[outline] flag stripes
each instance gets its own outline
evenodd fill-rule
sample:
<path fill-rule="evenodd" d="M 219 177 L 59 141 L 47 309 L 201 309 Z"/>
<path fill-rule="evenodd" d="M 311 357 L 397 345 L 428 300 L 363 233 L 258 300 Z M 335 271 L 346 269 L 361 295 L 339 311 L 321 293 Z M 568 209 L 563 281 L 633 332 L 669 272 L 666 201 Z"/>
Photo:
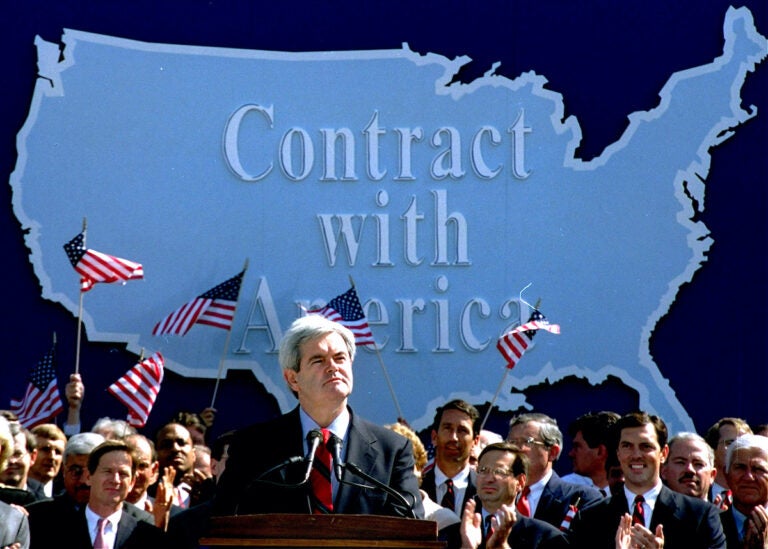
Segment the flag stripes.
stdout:
<path fill-rule="evenodd" d="M 128 408 L 128 423 L 134 426 L 141 427 L 145 425 L 160 389 L 164 373 L 164 359 L 159 352 L 131 368 L 128 372 L 109 387 L 108 391 Z"/>
<path fill-rule="evenodd" d="M 20 399 L 11 399 L 10 406 L 11 411 L 16 414 L 20 423 L 28 429 L 47 421 L 62 411 L 63 407 L 55 376 L 54 361 L 54 349 L 52 348 L 30 372 L 29 380 L 24 397 Z"/>
<path fill-rule="evenodd" d="M 63 246 L 75 270 L 81 277 L 81 292 L 89 291 L 97 282 L 111 283 L 135 279 L 142 279 L 144 275 L 143 266 L 138 263 L 109 255 L 93 250 L 86 249 L 84 245 L 84 233 L 80 233 L 72 240 Z"/>

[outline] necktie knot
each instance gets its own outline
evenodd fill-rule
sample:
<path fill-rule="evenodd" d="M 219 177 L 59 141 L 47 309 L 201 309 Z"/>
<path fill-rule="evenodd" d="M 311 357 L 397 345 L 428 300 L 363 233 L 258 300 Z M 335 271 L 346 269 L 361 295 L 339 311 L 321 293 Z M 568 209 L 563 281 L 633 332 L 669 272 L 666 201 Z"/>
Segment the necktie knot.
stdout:
<path fill-rule="evenodd" d="M 530 493 L 530 487 L 526 486 L 518 498 L 516 506 L 517 511 L 522 515 L 527 517 L 531 517 L 531 512 L 530 503 L 528 497 Z"/>

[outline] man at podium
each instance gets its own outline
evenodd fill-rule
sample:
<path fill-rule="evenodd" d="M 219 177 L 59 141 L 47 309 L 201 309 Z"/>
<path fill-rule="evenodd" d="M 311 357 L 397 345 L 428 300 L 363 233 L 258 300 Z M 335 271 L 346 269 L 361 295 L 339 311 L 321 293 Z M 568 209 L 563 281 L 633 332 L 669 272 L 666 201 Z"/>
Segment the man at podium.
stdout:
<path fill-rule="evenodd" d="M 354 334 L 342 325 L 318 315 L 310 315 L 295 320 L 280 343 L 279 359 L 284 379 L 298 400 L 298 407 L 271 421 L 250 426 L 237 432 L 230 445 L 226 469 L 219 482 L 213 504 L 213 515 L 233 515 L 275 513 L 315 513 L 368 514 L 423 518 L 423 508 L 415 475 L 411 442 L 401 435 L 356 416 L 348 405 L 348 398 L 353 388 L 353 362 L 356 350 Z"/>

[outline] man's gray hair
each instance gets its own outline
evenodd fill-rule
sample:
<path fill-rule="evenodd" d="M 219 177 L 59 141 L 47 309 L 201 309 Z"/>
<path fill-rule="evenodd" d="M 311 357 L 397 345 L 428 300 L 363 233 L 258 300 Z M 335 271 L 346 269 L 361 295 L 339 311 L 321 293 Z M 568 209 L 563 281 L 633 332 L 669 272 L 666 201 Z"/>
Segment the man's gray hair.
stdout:
<path fill-rule="evenodd" d="M 354 334 L 347 328 L 318 314 L 311 314 L 295 320 L 285 334 L 280 344 L 279 351 L 279 361 L 281 369 L 299 371 L 301 358 L 300 347 L 306 342 L 333 333 L 339 334 L 345 342 L 351 362 L 354 360 L 356 347 Z"/>
<path fill-rule="evenodd" d="M 547 448 L 557 445 L 561 452 L 563 447 L 563 435 L 559 428 L 555 419 L 545 414 L 532 412 L 518 415 L 514 417 L 510 420 L 510 429 L 515 426 L 532 422 L 538 423 L 540 427 L 540 435 Z M 555 459 L 559 458 L 560 451 Z"/>
<path fill-rule="evenodd" d="M 698 434 L 693 432 L 680 432 L 669 440 L 668 445 L 671 453 L 673 445 L 677 442 L 689 441 L 699 443 L 703 448 L 706 454 L 707 463 L 710 467 L 714 466 L 714 451 L 704 438 Z"/>
<path fill-rule="evenodd" d="M 68 440 L 66 444 L 63 456 L 63 460 L 65 463 L 70 455 L 89 455 L 94 448 L 106 440 L 101 434 L 90 432 L 86 432 L 73 435 Z"/>
<path fill-rule="evenodd" d="M 729 445 L 726 457 L 726 472 L 729 472 L 735 454 L 738 450 L 747 449 L 760 449 L 768 459 L 768 437 L 751 434 L 744 434 L 735 439 L 734 442 Z"/>

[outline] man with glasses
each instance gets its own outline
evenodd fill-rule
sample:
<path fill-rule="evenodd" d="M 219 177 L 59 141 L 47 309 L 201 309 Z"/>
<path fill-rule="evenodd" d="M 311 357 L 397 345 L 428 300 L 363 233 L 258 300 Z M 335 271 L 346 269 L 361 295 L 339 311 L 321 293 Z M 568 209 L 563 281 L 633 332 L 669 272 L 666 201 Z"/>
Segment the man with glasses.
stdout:
<path fill-rule="evenodd" d="M 465 506 L 461 527 L 461 548 L 496 547 L 504 547 L 504 541 L 512 548 L 533 548 L 546 549 L 566 547 L 567 541 L 565 535 L 555 527 L 545 522 L 517 514 L 513 506 L 517 496 L 525 488 L 528 469 L 528 461 L 525 455 L 514 445 L 504 442 L 490 444 L 483 449 L 478 457 L 477 476 L 477 496 Z"/>
<path fill-rule="evenodd" d="M 730 506 L 732 499 L 731 489 L 727 481 L 726 468 L 726 455 L 729 445 L 739 436 L 752 433 L 751 428 L 745 420 L 733 417 L 725 417 L 720 419 L 708 429 L 704 438 L 715 452 L 714 463 L 717 473 L 713 484 L 710 490 L 709 500 L 721 509 L 726 509 Z"/>
<path fill-rule="evenodd" d="M 517 446 L 529 460 L 528 483 L 518 498 L 517 509 L 520 514 L 542 520 L 558 528 L 574 506 L 579 509 L 603 498 L 601 493 L 596 489 L 563 481 L 553 469 L 554 462 L 558 459 L 563 445 L 562 434 L 554 419 L 542 413 L 525 413 L 512 418 L 507 441 Z"/>

